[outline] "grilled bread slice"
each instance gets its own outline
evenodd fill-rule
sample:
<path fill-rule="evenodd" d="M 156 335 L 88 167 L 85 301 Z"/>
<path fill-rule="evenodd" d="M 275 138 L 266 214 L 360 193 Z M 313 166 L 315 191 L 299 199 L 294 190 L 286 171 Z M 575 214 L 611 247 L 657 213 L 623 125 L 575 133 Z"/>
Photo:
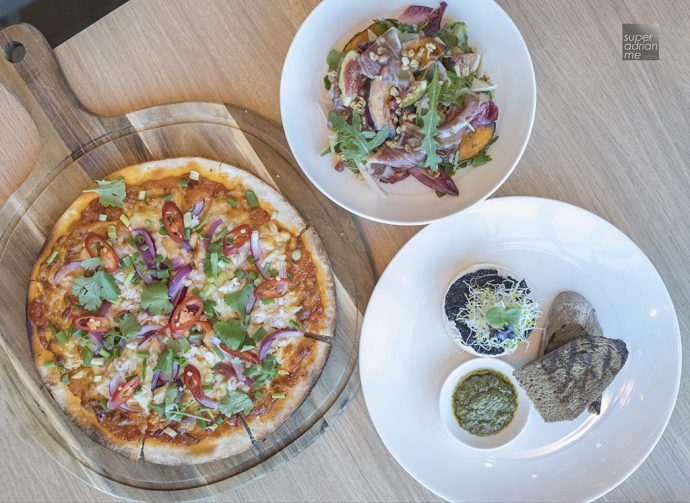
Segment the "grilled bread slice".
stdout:
<path fill-rule="evenodd" d="M 572 420 L 578 417 L 605 389 L 613 380 L 627 360 L 628 351 L 624 341 L 600 336 L 586 335 L 570 342 L 515 371 L 514 375 L 546 422 Z"/>
<path fill-rule="evenodd" d="M 559 294 L 554 301 L 549 311 L 544 331 L 540 343 L 539 356 L 549 353 L 569 342 L 585 335 L 603 336 L 603 332 L 596 315 L 595 310 L 589 301 L 579 293 L 571 291 L 566 291 Z M 601 407 L 601 395 L 588 406 L 589 413 L 600 415 Z"/>

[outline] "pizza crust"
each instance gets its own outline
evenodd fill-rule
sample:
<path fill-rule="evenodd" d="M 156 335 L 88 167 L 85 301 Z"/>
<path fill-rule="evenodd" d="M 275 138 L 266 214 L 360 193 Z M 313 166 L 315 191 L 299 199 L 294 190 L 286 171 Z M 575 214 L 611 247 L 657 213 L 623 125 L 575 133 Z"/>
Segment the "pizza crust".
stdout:
<path fill-rule="evenodd" d="M 182 445 L 171 442 L 165 442 L 153 437 L 147 436 L 143 446 L 143 459 L 149 462 L 166 465 L 200 464 L 227 458 L 245 451 L 252 447 L 251 439 L 245 428 L 241 425 L 220 435 L 209 436 L 203 439 L 199 443 L 191 445 Z"/>
<path fill-rule="evenodd" d="M 297 384 L 290 387 L 286 397 L 272 402 L 270 409 L 261 415 L 246 417 L 246 423 L 254 439 L 261 440 L 276 430 L 295 412 L 308 396 L 319 377 L 327 361 L 330 350 L 330 344 L 315 339 L 305 338 L 301 342 L 309 341 L 313 351 L 313 356 L 307 364 Z"/>
<path fill-rule="evenodd" d="M 336 308 L 336 300 L 334 279 L 330 261 L 321 240 L 316 232 L 312 227 L 309 227 L 300 235 L 304 246 L 309 253 L 316 268 L 321 302 L 323 309 L 323 318 L 321 326 L 316 335 L 331 337 L 335 334 Z"/>

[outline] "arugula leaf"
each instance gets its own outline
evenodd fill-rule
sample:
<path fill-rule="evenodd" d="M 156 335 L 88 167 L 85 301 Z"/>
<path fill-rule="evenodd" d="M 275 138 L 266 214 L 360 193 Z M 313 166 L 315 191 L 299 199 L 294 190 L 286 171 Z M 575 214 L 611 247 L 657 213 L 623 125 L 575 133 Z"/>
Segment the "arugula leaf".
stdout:
<path fill-rule="evenodd" d="M 172 311 L 172 306 L 168 294 L 168 288 L 166 282 L 160 281 L 144 285 L 141 296 L 141 308 L 157 314 L 163 313 L 168 314 Z"/>
<path fill-rule="evenodd" d="M 223 414 L 228 417 L 241 412 L 249 412 L 253 407 L 253 403 L 247 394 L 236 390 L 229 390 L 228 394 L 223 398 L 218 407 L 218 410 Z"/>
<path fill-rule="evenodd" d="M 337 71 L 342 60 L 346 53 L 332 49 L 328 54 L 326 60 L 328 67 L 328 71 Z"/>
<path fill-rule="evenodd" d="M 438 126 L 440 122 L 440 116 L 438 112 L 440 89 L 438 77 L 438 66 L 434 65 L 433 77 L 426 90 L 426 94 L 428 98 L 428 109 L 421 117 L 423 124 L 421 131 L 424 136 L 421 145 L 416 149 L 427 154 L 426 159 L 423 166 L 429 168 L 433 171 L 438 171 L 438 167 L 441 159 L 437 153 L 438 143 L 435 137 Z"/>
<path fill-rule="evenodd" d="M 239 320 L 231 319 L 224 321 L 216 321 L 213 325 L 213 329 L 217 337 L 229 348 L 233 350 L 238 350 L 247 336 L 247 331 L 246 329 Z"/>
<path fill-rule="evenodd" d="M 440 30 L 437 35 L 449 49 L 457 48 L 464 53 L 468 53 L 473 52 L 471 47 L 468 44 L 468 40 L 467 27 L 466 23 L 460 22 L 445 24 Z"/>
<path fill-rule="evenodd" d="M 377 148 L 385 141 L 388 136 L 389 130 L 389 125 L 384 126 L 379 132 L 369 131 L 362 131 L 362 123 L 360 114 L 357 110 L 353 110 L 352 117 L 352 124 L 348 123 L 345 118 L 330 111 L 328 118 L 331 129 L 337 133 L 335 144 L 336 149 L 342 153 L 346 161 L 362 162 Z"/>
<path fill-rule="evenodd" d="M 128 340 L 132 339 L 137 335 L 141 328 L 141 326 L 138 322 L 135 315 L 132 313 L 126 313 L 116 318 L 120 331 L 124 337 Z"/>
<path fill-rule="evenodd" d="M 159 371 L 163 374 L 169 379 L 173 378 L 172 377 L 173 371 L 173 365 L 174 361 L 173 359 L 174 353 L 170 348 L 163 353 L 159 356 L 153 371 Z"/>
<path fill-rule="evenodd" d="M 277 375 L 280 366 L 277 362 L 274 355 L 268 354 L 264 359 L 260 365 L 252 364 L 244 373 L 245 377 L 250 377 L 254 379 L 254 384 L 257 388 L 265 383 L 265 382 L 273 380 Z"/>
<path fill-rule="evenodd" d="M 376 19 L 375 21 L 377 30 L 382 28 L 382 33 L 393 27 L 397 29 L 402 32 L 409 33 L 420 33 L 426 26 L 429 20 L 425 20 L 419 23 L 415 24 L 409 24 L 401 22 L 399 20 L 391 18 L 384 19 Z"/>
<path fill-rule="evenodd" d="M 104 299 L 113 302 L 119 300 L 120 291 L 114 278 L 111 274 L 100 271 L 89 277 L 83 276 L 77 278 L 72 285 L 72 292 L 78 299 L 79 304 L 89 311 L 95 311 L 100 308 Z"/>
<path fill-rule="evenodd" d="M 235 311 L 243 315 L 246 311 L 247 306 L 254 286 L 250 284 L 246 284 L 239 290 L 229 294 L 224 297 L 224 301 L 226 305 Z"/>
<path fill-rule="evenodd" d="M 115 180 L 97 180 L 98 188 L 85 190 L 84 192 L 94 192 L 98 194 L 101 205 L 105 206 L 122 207 L 123 205 L 126 194 L 126 189 L 124 179 L 124 177 L 120 177 Z"/>

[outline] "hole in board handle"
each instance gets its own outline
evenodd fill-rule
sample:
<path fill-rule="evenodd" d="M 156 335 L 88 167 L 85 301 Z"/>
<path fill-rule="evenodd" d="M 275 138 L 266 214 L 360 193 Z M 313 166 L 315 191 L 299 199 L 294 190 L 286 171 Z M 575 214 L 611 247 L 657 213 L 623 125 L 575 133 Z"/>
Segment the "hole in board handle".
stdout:
<path fill-rule="evenodd" d="M 4 55 L 7 60 L 14 64 L 21 62 L 24 58 L 26 54 L 26 50 L 24 46 L 19 42 L 11 41 L 7 42 L 4 48 Z"/>

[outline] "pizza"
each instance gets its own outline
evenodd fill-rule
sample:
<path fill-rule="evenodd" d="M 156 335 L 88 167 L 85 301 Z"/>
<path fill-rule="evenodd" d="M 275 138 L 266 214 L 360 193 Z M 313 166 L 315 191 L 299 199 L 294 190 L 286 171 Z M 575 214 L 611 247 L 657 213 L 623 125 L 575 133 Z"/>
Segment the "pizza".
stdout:
<path fill-rule="evenodd" d="M 247 172 L 228 165 L 199 158 L 184 158 L 150 162 L 125 168 L 100 181 L 74 201 L 57 222 L 32 271 L 28 292 L 27 315 L 33 355 L 41 377 L 57 403 L 91 438 L 128 457 L 161 464 L 189 464 L 212 461 L 240 453 L 277 429 L 305 400 L 326 362 L 335 325 L 335 292 L 330 264 L 318 235 L 277 191 Z"/>

